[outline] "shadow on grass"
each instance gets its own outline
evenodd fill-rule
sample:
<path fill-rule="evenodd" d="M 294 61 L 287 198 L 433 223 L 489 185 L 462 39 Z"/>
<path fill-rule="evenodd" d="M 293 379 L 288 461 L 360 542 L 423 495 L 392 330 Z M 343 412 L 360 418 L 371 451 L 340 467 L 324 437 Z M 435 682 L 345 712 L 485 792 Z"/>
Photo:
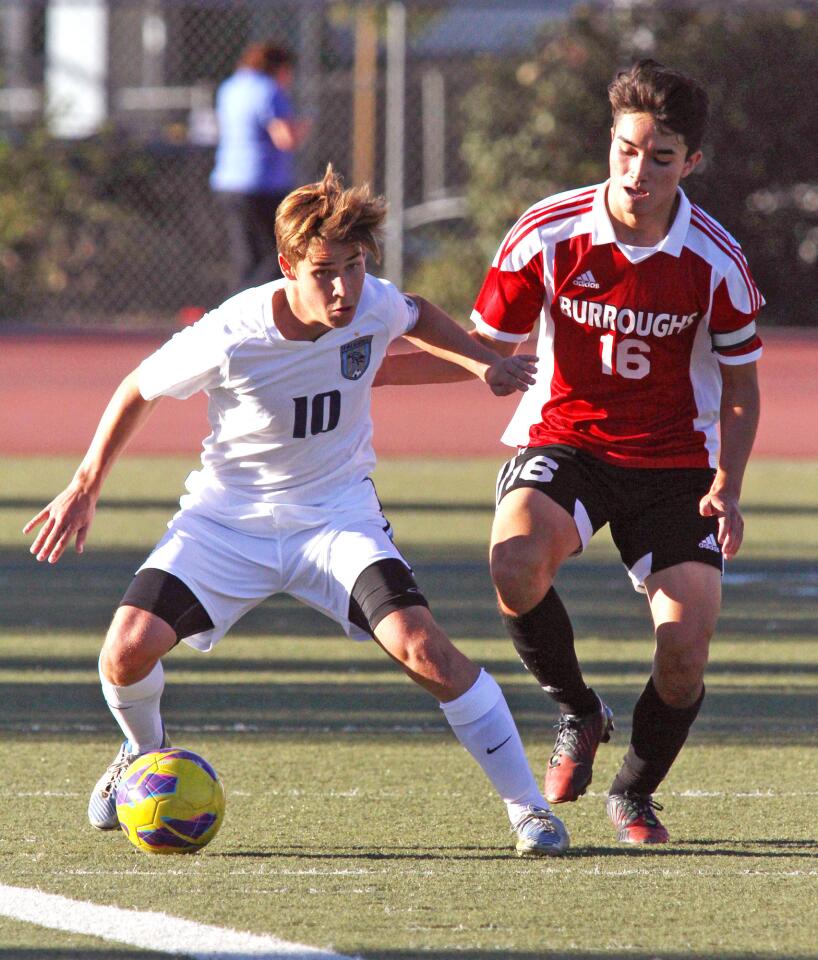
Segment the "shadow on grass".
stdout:
<path fill-rule="evenodd" d="M 0 611 L 0 629 L 27 632 L 70 630 L 104 633 L 115 608 L 144 557 L 145 551 L 89 548 L 87 555 L 66 554 L 57 566 L 36 563 L 21 542 L 20 550 L 0 549 L 0 586 L 4 592 Z M 818 632 L 818 620 L 813 599 L 818 583 L 818 565 L 802 561 L 767 560 L 731 565 L 730 573 L 734 580 L 725 591 L 725 604 L 718 631 L 768 641 Z M 467 548 L 457 544 L 441 544 L 433 550 L 409 550 L 420 584 L 439 622 L 454 638 L 495 639 L 504 637 L 483 549 Z M 652 640 L 646 601 L 632 590 L 620 563 L 583 560 L 565 566 L 557 582 L 574 622 L 577 636 Z M 338 636 L 338 626 L 288 597 L 276 596 L 245 616 L 234 632 L 287 635 L 303 637 Z M 440 556 L 452 558 L 441 563 Z"/>
<path fill-rule="evenodd" d="M 412 735 L 450 736 L 447 725 L 429 696 L 398 674 L 393 680 L 368 680 L 360 683 L 315 679 L 303 682 L 256 680 L 210 684 L 173 682 L 171 670 L 163 699 L 163 714 L 170 731 L 205 731 L 242 739 L 288 737 L 324 739 L 329 736 L 391 743 Z M 788 687 L 784 689 L 719 689 L 711 685 L 704 709 L 694 729 L 695 742 L 774 744 L 785 739 L 788 744 L 812 744 L 818 731 L 818 692 L 815 687 Z M 111 736 L 115 728 L 104 704 L 95 678 L 83 683 L 21 682 L 0 682 L 0 701 L 5 705 L 0 727 L 5 738 L 75 734 Z M 521 688 L 507 687 L 507 699 L 522 733 L 551 741 L 555 716 L 551 707 L 533 683 Z M 621 719 L 620 735 L 623 745 L 631 712 L 642 684 L 621 684 L 606 699 Z"/>
<path fill-rule="evenodd" d="M 418 862 L 451 862 L 455 860 L 464 860 L 484 862 L 507 861 L 514 855 L 511 847 L 470 846 L 440 845 L 429 848 L 417 847 L 381 846 L 376 849 L 371 846 L 346 846 L 341 849 L 323 846 L 319 849 L 303 846 L 289 845 L 285 848 L 242 850 L 210 855 L 226 859 L 273 860 L 279 859 L 290 860 L 342 861 L 397 862 L 405 861 Z"/>
<path fill-rule="evenodd" d="M 169 683 L 162 703 L 169 728 L 200 728 L 244 736 L 339 734 L 389 740 L 419 732 L 450 735 L 440 714 L 428 696 L 408 682 L 373 644 L 358 645 L 345 639 L 337 625 L 287 597 L 275 597 L 247 615 L 234 632 L 259 638 L 250 658 L 232 658 L 229 637 L 211 656 L 172 652 L 165 660 Z M 21 633 L 25 639 L 0 659 L 6 679 L 0 685 L 0 729 L 12 736 L 79 731 L 108 734 L 113 728 L 96 683 L 96 652 L 50 657 L 51 634 L 66 631 L 95 634 L 101 642 L 112 612 L 144 554 L 133 550 L 101 550 L 82 557 L 68 556 L 55 567 L 35 563 L 25 549 L 0 549 L 0 631 Z M 708 696 L 694 735 L 699 742 L 714 738 L 736 742 L 810 742 L 818 730 L 818 664 L 807 655 L 795 662 L 775 657 L 774 640 L 816 632 L 814 605 L 778 594 L 781 583 L 818 582 L 818 571 L 807 563 L 769 561 L 733 567 L 732 573 L 748 573 L 748 582 L 730 585 L 720 629 L 759 643 L 760 649 L 751 661 L 720 661 L 710 666 Z M 652 646 L 645 602 L 630 589 L 619 564 L 582 562 L 570 566 L 560 588 L 575 619 L 578 636 L 597 635 L 613 641 L 644 637 L 644 658 L 581 657 L 585 673 L 606 675 L 605 696 L 625 728 L 649 670 Z M 465 551 L 453 545 L 422 554 L 415 562 L 419 578 L 441 623 L 457 638 L 500 640 L 503 636 L 482 551 Z M 534 683 L 527 681 L 506 686 L 507 697 L 522 731 L 551 739 L 555 713 Z M 503 657 L 475 658 L 501 678 L 526 676 L 508 643 Z M 265 656 L 267 635 L 293 636 L 303 645 L 304 658 Z M 80 673 L 88 679 L 57 684 L 35 675 L 44 670 Z M 308 641 L 336 637 L 338 646 L 324 656 Z M 184 672 L 203 681 L 173 679 Z M 786 684 L 774 678 L 792 675 Z M 289 675 L 276 683 L 276 672 Z"/>
<path fill-rule="evenodd" d="M 379 650 L 366 643 L 370 655 L 356 655 L 359 647 L 339 636 L 338 641 L 341 646 L 339 659 L 316 659 L 313 653 L 304 658 L 265 656 L 234 658 L 219 652 L 212 652 L 205 655 L 179 647 L 182 657 L 172 652 L 163 661 L 170 676 L 178 672 L 209 678 L 237 679 L 254 674 L 327 675 L 333 678 L 348 679 L 357 675 L 366 676 L 393 672 L 396 668 Z M 798 660 L 777 661 L 756 659 L 751 662 L 735 660 L 723 660 L 707 665 L 707 675 L 711 685 L 722 677 L 760 677 L 789 676 L 805 678 L 803 684 L 794 682 L 789 689 L 808 688 L 815 686 L 810 678 L 818 676 L 818 661 Z M 39 671 L 70 672 L 96 669 L 96 658 L 85 655 L 69 656 L 50 656 L 45 650 L 40 654 L 0 656 L 0 671 Z M 648 674 L 651 662 L 651 653 L 646 644 L 645 659 L 623 660 L 609 660 L 591 656 L 581 657 L 584 673 L 618 676 Z M 509 641 L 508 656 L 477 656 L 480 665 L 498 677 L 528 675 L 515 655 Z M 262 638 L 258 643 L 260 655 L 266 642 Z M 230 649 L 229 640 L 219 651 Z"/>
<path fill-rule="evenodd" d="M 732 839 L 707 839 L 674 841 L 666 845 L 641 846 L 609 845 L 575 847 L 559 858 L 547 858 L 542 861 L 554 866 L 599 858 L 625 858 L 632 860 L 660 857 L 697 857 L 702 862 L 708 857 L 733 857 L 757 859 L 772 858 L 776 859 L 813 857 L 818 849 L 818 841 L 804 840 L 763 839 L 739 841 Z M 509 846 L 437 844 L 433 847 L 368 845 L 318 848 L 291 844 L 284 847 L 272 849 L 233 850 L 225 853 L 211 854 L 229 860 L 257 860 L 294 859 L 324 861 L 352 860 L 401 862 L 406 861 L 448 862 L 462 860 L 485 862 L 514 860 L 513 849 Z"/>

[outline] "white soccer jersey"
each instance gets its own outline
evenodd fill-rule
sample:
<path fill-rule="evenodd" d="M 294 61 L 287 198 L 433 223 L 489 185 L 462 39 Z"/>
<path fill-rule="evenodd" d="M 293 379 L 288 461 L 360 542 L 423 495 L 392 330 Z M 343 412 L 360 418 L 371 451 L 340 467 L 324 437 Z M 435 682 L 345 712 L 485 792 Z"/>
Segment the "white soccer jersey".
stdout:
<path fill-rule="evenodd" d="M 762 352 L 754 320 L 764 301 L 754 283 L 737 242 L 679 190 L 679 208 L 669 233 L 653 248 L 633 247 L 617 242 L 605 203 L 606 183 L 549 197 L 528 210 L 507 235 L 482 286 L 472 317 L 480 334 L 514 343 L 525 340 L 540 318 L 537 352 L 540 360 L 536 384 L 526 392 L 502 440 L 512 446 L 535 446 L 557 443 L 571 444 L 609 462 L 629 467 L 712 467 L 716 464 L 721 383 L 719 365 L 753 362 Z"/>
<path fill-rule="evenodd" d="M 284 286 L 284 279 L 239 293 L 191 327 L 179 332 L 139 366 L 138 385 L 146 401 L 164 395 L 183 399 L 203 389 L 209 397 L 208 414 L 212 433 L 203 441 L 202 469 L 190 475 L 182 507 L 195 507 L 221 522 L 246 530 L 265 528 L 278 505 L 325 508 L 341 501 L 346 490 L 365 479 L 374 467 L 370 405 L 372 381 L 391 341 L 410 331 L 417 319 L 417 306 L 389 282 L 367 275 L 353 322 L 344 328 L 330 329 L 316 341 L 288 341 L 278 332 L 273 314 L 273 294 Z"/>

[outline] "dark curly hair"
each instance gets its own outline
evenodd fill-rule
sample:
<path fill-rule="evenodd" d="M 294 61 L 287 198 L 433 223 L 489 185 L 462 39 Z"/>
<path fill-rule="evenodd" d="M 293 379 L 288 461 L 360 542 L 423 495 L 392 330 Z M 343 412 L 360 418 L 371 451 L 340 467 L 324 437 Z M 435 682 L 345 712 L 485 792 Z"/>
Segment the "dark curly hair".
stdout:
<path fill-rule="evenodd" d="M 608 87 L 609 99 L 615 124 L 620 115 L 635 112 L 651 114 L 661 126 L 683 137 L 687 148 L 687 157 L 700 149 L 707 124 L 709 109 L 707 93 L 698 82 L 651 59 L 642 59 L 626 70 L 620 71 Z"/>

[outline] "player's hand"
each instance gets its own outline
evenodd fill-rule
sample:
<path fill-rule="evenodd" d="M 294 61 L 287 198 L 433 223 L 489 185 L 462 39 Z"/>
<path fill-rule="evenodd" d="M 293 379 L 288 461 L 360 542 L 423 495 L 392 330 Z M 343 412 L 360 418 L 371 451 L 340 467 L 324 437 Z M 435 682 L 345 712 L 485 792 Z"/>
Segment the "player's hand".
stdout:
<path fill-rule="evenodd" d="M 70 543 L 75 537 L 75 549 L 77 553 L 82 553 L 96 509 L 96 498 L 85 491 L 69 487 L 29 521 L 23 529 L 23 533 L 27 534 L 39 526 L 40 529 L 29 551 L 41 562 L 56 563 Z"/>
<path fill-rule="evenodd" d="M 525 392 L 535 381 L 536 366 L 538 359 L 535 355 L 514 354 L 508 357 L 499 358 L 487 367 L 484 378 L 485 382 L 496 396 L 505 396 L 517 391 Z"/>
<path fill-rule="evenodd" d="M 699 511 L 702 516 L 709 517 L 714 516 L 718 518 L 718 541 L 722 549 L 723 556 L 728 560 L 734 558 L 739 551 L 743 540 L 744 526 L 744 520 L 739 508 L 738 498 L 723 491 L 712 490 L 700 500 Z"/>

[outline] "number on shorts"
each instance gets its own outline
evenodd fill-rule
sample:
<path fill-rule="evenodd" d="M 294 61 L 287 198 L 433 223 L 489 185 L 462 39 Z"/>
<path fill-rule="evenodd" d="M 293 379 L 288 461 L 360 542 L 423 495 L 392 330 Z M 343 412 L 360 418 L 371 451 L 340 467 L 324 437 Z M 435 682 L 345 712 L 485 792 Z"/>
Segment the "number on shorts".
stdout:
<path fill-rule="evenodd" d="M 559 468 L 559 464 L 545 454 L 527 459 L 516 458 L 508 462 L 498 478 L 497 491 L 498 500 L 519 481 L 526 482 L 547 483 L 553 480 L 555 471 Z"/>
<path fill-rule="evenodd" d="M 305 396 L 293 398 L 295 409 L 293 438 L 306 438 L 309 418 L 309 433 L 314 436 L 321 433 L 333 431 L 337 426 L 340 418 L 341 398 L 340 390 L 334 390 L 317 394 L 311 399 Z"/>

